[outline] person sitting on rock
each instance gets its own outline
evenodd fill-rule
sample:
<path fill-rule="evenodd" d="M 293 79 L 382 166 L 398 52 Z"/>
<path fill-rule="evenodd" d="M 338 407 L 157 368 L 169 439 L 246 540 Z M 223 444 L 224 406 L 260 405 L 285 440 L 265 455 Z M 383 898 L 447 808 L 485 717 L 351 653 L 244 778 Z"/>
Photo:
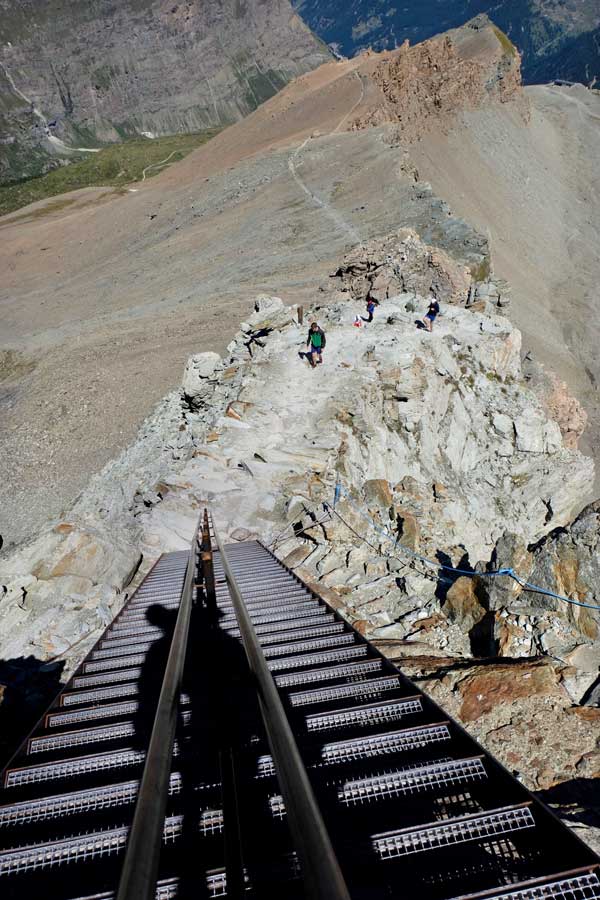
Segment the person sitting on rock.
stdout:
<path fill-rule="evenodd" d="M 371 298 L 368 298 L 366 307 L 368 316 L 366 317 L 361 317 L 364 322 L 371 323 L 373 320 L 374 312 L 378 302 Z"/>
<path fill-rule="evenodd" d="M 322 353 L 326 345 L 326 339 L 324 331 L 319 327 L 318 323 L 313 322 L 310 327 L 308 334 L 307 345 L 309 349 L 308 357 L 310 363 L 313 368 L 318 364 L 323 364 Z"/>
<path fill-rule="evenodd" d="M 430 333 L 431 333 L 433 324 L 436 318 L 440 311 L 439 304 L 434 294 L 431 298 L 429 305 L 428 311 L 425 316 L 423 320 L 425 326 Z"/>

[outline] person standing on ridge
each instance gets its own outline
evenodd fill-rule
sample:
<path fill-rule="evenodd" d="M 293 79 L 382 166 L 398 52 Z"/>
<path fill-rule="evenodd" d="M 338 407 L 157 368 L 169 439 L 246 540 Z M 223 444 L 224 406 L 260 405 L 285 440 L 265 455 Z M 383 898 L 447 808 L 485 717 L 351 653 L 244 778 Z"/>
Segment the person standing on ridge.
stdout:
<path fill-rule="evenodd" d="M 324 332 L 316 322 L 312 322 L 308 333 L 307 346 L 309 349 L 308 357 L 310 363 L 313 368 L 318 364 L 322 364 L 322 352 L 326 345 L 326 338 Z"/>
<path fill-rule="evenodd" d="M 425 326 L 430 333 L 432 330 L 433 323 L 440 311 L 439 304 L 434 294 L 430 301 L 428 311 L 425 316 L 423 320 Z"/>
<path fill-rule="evenodd" d="M 367 314 L 368 314 L 367 318 L 361 317 L 364 322 L 371 323 L 373 320 L 374 312 L 378 302 L 371 298 L 367 300 L 366 310 L 367 308 Z"/>

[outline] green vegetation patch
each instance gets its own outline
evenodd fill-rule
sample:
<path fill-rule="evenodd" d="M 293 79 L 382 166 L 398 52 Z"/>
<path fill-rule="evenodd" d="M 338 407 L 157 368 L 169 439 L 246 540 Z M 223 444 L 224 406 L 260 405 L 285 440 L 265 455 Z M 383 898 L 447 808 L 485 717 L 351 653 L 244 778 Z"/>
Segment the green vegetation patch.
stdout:
<path fill-rule="evenodd" d="M 135 139 L 103 148 L 97 153 L 90 153 L 68 165 L 62 166 L 43 176 L 0 187 L 0 215 L 5 215 L 32 203 L 82 188 L 107 186 L 120 187 L 141 180 L 146 169 L 146 178 L 152 177 L 183 158 L 213 137 L 219 129 L 211 129 L 199 133 L 175 135 L 153 139 Z"/>
<path fill-rule="evenodd" d="M 493 28 L 495 34 L 503 48 L 505 54 L 515 57 L 517 53 L 516 47 L 505 33 L 498 27 L 494 25 Z"/>

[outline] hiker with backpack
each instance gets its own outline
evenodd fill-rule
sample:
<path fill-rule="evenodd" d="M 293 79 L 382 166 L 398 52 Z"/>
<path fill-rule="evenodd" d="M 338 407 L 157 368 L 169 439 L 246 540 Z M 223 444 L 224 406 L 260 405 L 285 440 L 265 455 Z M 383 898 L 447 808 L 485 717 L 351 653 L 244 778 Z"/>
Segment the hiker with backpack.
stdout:
<path fill-rule="evenodd" d="M 315 321 L 310 326 L 308 334 L 307 345 L 309 351 L 307 355 L 310 363 L 313 368 L 318 364 L 323 364 L 322 353 L 326 345 L 326 338 L 324 332 Z"/>
<path fill-rule="evenodd" d="M 368 316 L 366 317 L 361 317 L 364 322 L 370 323 L 373 321 L 374 313 L 376 306 L 380 304 L 376 301 L 371 298 L 368 298 L 366 307 Z"/>

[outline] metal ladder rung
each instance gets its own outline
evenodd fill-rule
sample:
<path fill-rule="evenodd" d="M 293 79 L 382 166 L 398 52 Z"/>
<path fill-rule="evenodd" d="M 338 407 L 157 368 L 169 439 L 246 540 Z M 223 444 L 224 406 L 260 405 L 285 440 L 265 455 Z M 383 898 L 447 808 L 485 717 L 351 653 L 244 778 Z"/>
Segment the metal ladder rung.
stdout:
<path fill-rule="evenodd" d="M 349 781 L 340 786 L 337 793 L 338 800 L 344 805 L 351 806 L 368 803 L 383 798 L 407 795 L 442 787 L 453 787 L 460 784 L 482 781 L 488 777 L 481 757 L 476 758 L 447 761 L 442 763 L 438 762 L 416 768 L 406 769 Z"/>
<path fill-rule="evenodd" d="M 0 827 L 4 828 L 57 819 L 70 815 L 77 815 L 102 809 L 118 807 L 133 803 L 136 798 L 139 786 L 139 779 L 51 796 L 16 802 L 11 805 L 0 807 Z M 180 794 L 182 781 L 180 772 L 171 773 L 169 784 L 169 795 Z"/>
<path fill-rule="evenodd" d="M 130 647 L 118 647 L 114 648 L 101 646 L 101 648 L 93 651 L 90 656 L 91 660 L 110 659 L 116 659 L 122 657 L 132 656 Z M 138 655 L 149 650 L 155 642 L 153 641 L 146 641 L 146 642 L 136 645 L 136 655 Z"/>
<path fill-rule="evenodd" d="M 350 645 L 356 643 L 357 639 L 354 632 L 348 632 L 340 635 L 296 642 L 268 647 L 263 648 L 263 654 L 267 659 L 297 652 L 300 653 L 321 649 L 327 649 L 333 647 Z"/>
<path fill-rule="evenodd" d="M 434 744 L 450 741 L 451 735 L 447 722 L 438 724 L 429 725 L 343 740 L 324 744 L 321 750 L 321 761 L 327 765 L 402 752 L 410 752 Z"/>
<path fill-rule="evenodd" d="M 112 684 L 120 682 L 124 682 L 138 679 L 142 672 L 142 666 L 135 666 L 131 668 L 119 668 L 105 672 L 99 672 L 77 676 L 73 677 L 72 686 L 75 689 L 80 689 L 97 686 L 104 684 Z M 143 658 L 140 662 L 144 662 Z"/>
<path fill-rule="evenodd" d="M 300 640 L 307 638 L 342 633 L 347 627 L 344 622 L 333 622 L 304 628 L 300 628 L 296 631 L 285 631 L 273 634 L 260 635 L 261 646 L 278 643 L 283 643 L 297 638 Z"/>
<path fill-rule="evenodd" d="M 358 658 L 368 655 L 369 647 L 365 644 L 360 644 L 349 648 L 345 648 L 304 655 L 295 656 L 272 660 L 268 662 L 268 666 L 271 672 L 289 669 L 300 668 L 315 665 L 325 664 L 330 661 L 339 661 Z"/>
<path fill-rule="evenodd" d="M 263 615 L 258 616 L 255 618 L 251 616 L 254 626 L 258 625 L 289 620 L 289 610 L 286 612 L 276 611 Z M 300 606 L 295 606 L 292 610 L 295 619 L 313 617 L 320 604 L 312 604 L 303 604 Z M 230 627 L 236 627 L 238 624 L 236 616 L 232 616 L 220 622 L 220 627 L 224 629 Z"/>
<path fill-rule="evenodd" d="M 52 712 L 47 714 L 44 724 L 46 728 L 50 729 L 72 724 L 76 724 L 97 719 L 114 717 L 133 714 L 137 712 L 138 708 L 138 701 L 125 701 L 111 704 L 106 704 L 102 706 L 96 706 L 68 712 Z"/>
<path fill-rule="evenodd" d="M 136 654 L 129 656 L 118 657 L 114 659 L 91 661 L 83 664 L 82 669 L 85 674 L 89 674 L 103 672 L 112 671 L 142 664 L 146 658 L 146 654 Z"/>
<path fill-rule="evenodd" d="M 289 699 L 292 706 L 300 706 L 325 702 L 330 702 L 351 697 L 362 697 L 367 698 L 376 696 L 387 691 L 399 689 L 401 685 L 400 676 L 392 675 L 373 679 L 369 679 L 349 684 L 313 689 L 289 694 Z M 379 667 L 381 669 L 381 661 L 377 660 Z"/>
<path fill-rule="evenodd" d="M 137 681 L 129 683 L 125 683 L 115 687 L 99 688 L 86 691 L 71 691 L 61 694 L 59 700 L 61 707 L 73 706 L 88 703 L 128 696 L 137 696 L 139 692 Z"/>
<path fill-rule="evenodd" d="M 5 774 L 5 787 L 14 787 L 57 779 L 74 777 L 90 773 L 137 765 L 141 764 L 145 757 L 145 752 L 130 747 L 81 757 L 77 757 L 7 770 Z"/>
<path fill-rule="evenodd" d="M 313 732 L 343 728 L 353 725 L 376 725 L 396 721 L 408 715 L 420 714 L 423 710 L 422 701 L 420 695 L 407 698 L 389 701 L 383 703 L 354 707 L 321 714 L 315 714 L 307 716 L 305 721 L 308 732 Z"/>
<path fill-rule="evenodd" d="M 327 624 L 335 621 L 334 613 L 327 613 L 324 608 L 320 615 L 302 619 L 288 621 L 284 620 L 274 623 L 255 626 L 256 633 L 260 636 L 306 628 L 323 624 Z M 238 627 L 229 627 L 224 629 L 231 637 L 239 637 L 240 632 Z"/>
<path fill-rule="evenodd" d="M 346 677 L 350 679 L 355 678 L 360 681 L 370 674 L 382 671 L 383 661 L 377 658 L 368 661 L 328 667 L 301 673 L 292 673 L 288 675 L 280 675 L 275 677 L 275 682 L 279 688 L 285 688 Z"/>
<path fill-rule="evenodd" d="M 62 865 L 94 860 L 121 852 L 125 848 L 130 826 L 122 826 L 29 846 L 19 847 L 6 851 L 0 852 L 0 877 L 48 869 Z M 223 825 L 222 810 L 211 810 L 201 814 L 199 829 L 202 834 L 206 835 L 222 831 Z M 170 816 L 165 819 L 163 831 L 163 843 L 171 843 L 179 839 L 183 830 L 183 816 Z"/>
<path fill-rule="evenodd" d="M 535 827 L 535 821 L 529 804 L 523 804 L 518 806 L 506 807 L 487 812 L 431 824 L 424 827 L 404 829 L 400 831 L 371 836 L 372 848 L 382 861 L 448 847 L 472 841 L 484 841 L 493 839 L 501 835 Z"/>
<path fill-rule="evenodd" d="M 586 871 L 582 870 L 558 874 L 546 879 L 537 879 L 531 884 L 526 883 L 507 889 L 501 889 L 497 892 L 487 891 L 483 893 L 466 895 L 456 900 L 478 900 L 484 897 L 488 900 L 600 900 L 600 869 Z"/>

